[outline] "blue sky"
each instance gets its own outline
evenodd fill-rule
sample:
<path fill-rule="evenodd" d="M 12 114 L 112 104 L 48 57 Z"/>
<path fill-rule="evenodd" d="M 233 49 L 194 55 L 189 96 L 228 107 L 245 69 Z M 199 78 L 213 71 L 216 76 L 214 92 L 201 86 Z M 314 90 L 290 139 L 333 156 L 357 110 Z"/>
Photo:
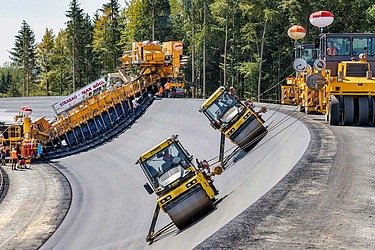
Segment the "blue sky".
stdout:
<path fill-rule="evenodd" d="M 24 20 L 28 23 L 35 34 L 36 43 L 40 42 L 45 32 L 45 28 L 53 29 L 55 36 L 59 30 L 65 27 L 65 23 L 67 20 L 65 14 L 69 7 L 71 0 L 0 0 L 0 65 L 10 61 L 8 51 L 14 47 L 15 37 L 20 29 L 21 28 L 22 20 Z M 92 17 L 97 9 L 101 8 L 103 4 L 109 2 L 109 0 L 78 0 L 82 9 Z M 124 1 L 118 0 L 119 4 L 124 7 Z"/>

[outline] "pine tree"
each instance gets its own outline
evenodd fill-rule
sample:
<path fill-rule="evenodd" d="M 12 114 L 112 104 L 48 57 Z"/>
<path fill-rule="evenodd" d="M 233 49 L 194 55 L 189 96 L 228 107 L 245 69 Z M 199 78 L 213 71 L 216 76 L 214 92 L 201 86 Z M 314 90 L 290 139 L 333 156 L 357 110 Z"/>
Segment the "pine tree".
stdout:
<path fill-rule="evenodd" d="M 136 41 L 140 41 L 145 40 L 142 38 L 146 32 L 140 29 L 140 24 L 142 21 L 142 16 L 144 5 L 142 0 L 131 0 L 127 7 L 122 10 L 119 21 L 123 28 L 120 33 L 120 41 L 121 47 L 125 50 L 130 50 L 132 42 Z"/>
<path fill-rule="evenodd" d="M 144 4 L 143 15 L 145 18 L 145 23 L 142 25 L 147 25 L 144 27 L 148 27 L 149 35 L 149 40 L 156 41 L 154 40 L 165 41 L 171 39 L 170 18 L 170 4 L 168 0 L 144 0 Z"/>
<path fill-rule="evenodd" d="M 3 66 L 5 67 L 0 68 L 1 81 L 0 86 L 0 96 L 2 97 L 15 96 L 20 96 L 22 95 L 20 89 L 22 89 L 23 76 L 21 68 L 15 65 L 15 63 L 7 63 Z"/>
<path fill-rule="evenodd" d="M 72 81 L 71 76 L 71 71 L 72 65 L 71 56 L 69 52 L 69 44 L 68 35 L 66 30 L 61 30 L 58 34 L 55 40 L 53 51 L 53 65 L 52 78 L 54 79 L 53 83 L 50 87 L 50 92 L 60 95 L 65 95 L 70 93 L 71 91 L 67 83 Z"/>
<path fill-rule="evenodd" d="M 170 18 L 169 16 L 170 24 L 170 39 L 175 40 L 183 40 L 185 37 L 185 27 L 184 27 L 186 23 L 186 15 L 184 12 L 184 6 L 183 4 L 184 0 L 171 0 L 169 1 L 170 5 Z"/>
<path fill-rule="evenodd" d="M 118 3 L 118 0 L 110 0 L 110 2 L 105 6 L 110 9 L 109 18 L 109 27 L 110 39 L 111 43 L 110 44 L 110 48 L 112 55 L 112 70 L 116 70 L 115 69 L 118 63 L 118 58 L 122 55 L 122 51 L 120 45 L 120 36 L 121 26 L 119 22 L 120 14 L 120 7 Z"/>
<path fill-rule="evenodd" d="M 131 0 L 128 7 L 124 11 L 122 14 L 122 22 L 127 31 L 122 32 L 122 44 L 124 44 L 124 41 L 128 42 L 137 41 L 143 41 L 147 40 L 151 41 L 155 40 L 164 41 L 172 39 L 172 36 L 170 20 L 170 5 L 168 0 Z"/>
<path fill-rule="evenodd" d="M 31 30 L 29 25 L 23 20 L 21 29 L 16 36 L 15 46 L 10 52 L 12 61 L 19 67 L 22 68 L 23 82 L 23 96 L 29 96 L 31 91 L 33 82 L 36 76 L 36 65 L 35 46 L 36 48 L 35 41 L 35 36 L 33 31 Z"/>
<path fill-rule="evenodd" d="M 37 54 L 37 61 L 41 71 L 40 80 L 41 89 L 46 91 L 44 92 L 47 96 L 51 94 L 50 93 L 51 75 L 51 71 L 53 67 L 53 56 L 54 50 L 53 52 L 54 44 L 54 36 L 53 31 L 47 28 L 46 27 L 46 31 L 40 44 L 38 44 L 36 52 Z"/>
<path fill-rule="evenodd" d="M 4 67 L 0 67 L 0 97 L 4 97 L 8 96 L 8 94 L 11 84 L 12 84 L 11 69 L 8 65 L 4 65 Z"/>
<path fill-rule="evenodd" d="M 85 76 L 84 67 L 85 63 L 84 56 L 85 42 L 87 42 L 83 39 L 84 33 L 84 16 L 83 11 L 80 6 L 77 0 L 71 0 L 70 7 L 65 16 L 69 18 L 69 20 L 67 23 L 67 28 L 69 43 L 69 49 L 71 54 L 72 62 L 72 89 L 70 90 L 75 91 L 79 87 L 85 85 L 84 80 L 84 74 Z"/>
<path fill-rule="evenodd" d="M 110 72 L 115 70 L 118 64 L 118 59 L 121 55 L 120 43 L 119 12 L 119 6 L 116 0 L 111 0 L 111 2 L 107 4 L 104 4 L 102 10 L 101 8 L 102 15 L 97 17 L 95 21 L 95 25 L 93 31 L 93 48 L 96 53 L 100 63 L 101 67 L 104 72 Z"/>
<path fill-rule="evenodd" d="M 85 44 L 83 52 L 84 62 L 84 67 L 83 69 L 85 73 L 84 76 L 84 83 L 87 84 L 97 79 L 102 73 L 99 69 L 100 65 L 99 61 L 100 59 L 96 57 L 93 46 L 94 32 L 93 22 L 91 21 L 90 17 L 86 13 L 84 20 L 83 31 L 83 37 Z"/>

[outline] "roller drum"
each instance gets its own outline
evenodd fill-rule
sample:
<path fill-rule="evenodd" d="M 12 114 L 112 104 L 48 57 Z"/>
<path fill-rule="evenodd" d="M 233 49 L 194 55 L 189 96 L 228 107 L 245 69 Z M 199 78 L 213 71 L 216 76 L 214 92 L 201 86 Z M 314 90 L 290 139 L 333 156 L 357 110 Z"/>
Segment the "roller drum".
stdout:
<path fill-rule="evenodd" d="M 264 137 L 267 131 L 267 130 L 263 125 L 258 119 L 256 119 L 255 115 L 253 115 L 243 123 L 237 130 L 234 134 L 230 136 L 230 139 L 238 145 L 239 147 L 244 148 L 248 148 L 250 147 Z"/>
<path fill-rule="evenodd" d="M 216 208 L 204 191 L 201 186 L 197 186 L 190 190 L 176 199 L 167 204 L 164 208 L 165 212 L 169 215 L 171 219 L 178 229 L 182 229 L 188 226 L 192 223 L 196 221 L 209 212 Z"/>

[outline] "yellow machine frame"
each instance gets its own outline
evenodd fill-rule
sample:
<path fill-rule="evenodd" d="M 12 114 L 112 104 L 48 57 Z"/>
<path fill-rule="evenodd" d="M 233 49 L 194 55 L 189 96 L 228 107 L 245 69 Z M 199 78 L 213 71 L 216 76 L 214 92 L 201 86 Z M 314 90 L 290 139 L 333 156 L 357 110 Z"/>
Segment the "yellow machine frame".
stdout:
<path fill-rule="evenodd" d="M 128 102 L 128 106 L 134 108 L 132 100 L 141 96 L 147 92 L 152 92 L 154 86 L 164 78 L 183 77 L 182 68 L 184 62 L 181 61 L 183 53 L 183 43 L 178 41 L 170 41 L 162 44 L 158 43 L 142 42 L 134 42 L 132 51 L 123 53 L 125 54 L 121 57 L 122 64 L 119 68 L 118 72 L 108 74 L 108 79 L 106 88 L 99 87 L 95 93 L 91 92 L 85 96 L 76 104 L 72 104 L 67 108 L 59 110 L 56 119 L 51 123 L 42 117 L 32 121 L 25 119 L 21 122 L 28 130 L 24 129 L 23 134 L 19 133 L 17 135 L 2 139 L 11 141 L 12 145 L 25 139 L 36 139 L 43 142 L 44 146 L 53 143 L 63 144 L 64 139 L 69 132 L 82 131 L 82 127 L 87 127 L 90 120 L 107 113 L 111 109 L 126 101 Z M 112 83 L 112 80 L 121 79 L 121 84 Z"/>
<path fill-rule="evenodd" d="M 136 163 L 140 164 L 145 174 L 150 181 L 149 176 L 144 168 L 144 163 L 153 157 L 166 149 L 173 144 L 178 145 L 184 152 L 189 159 L 190 165 L 185 168 L 185 175 L 182 180 L 179 178 L 167 186 L 165 190 L 160 187 L 158 187 L 152 191 L 150 185 L 145 184 L 146 189 L 151 194 L 154 190 L 158 196 L 156 206 L 149 232 L 145 241 L 152 241 L 159 234 L 154 232 L 154 230 L 160 209 L 167 213 L 178 228 L 185 227 L 187 222 L 191 220 L 196 220 L 198 215 L 209 208 L 214 208 L 213 202 L 216 195 L 212 184 L 207 179 L 212 177 L 204 174 L 202 169 L 196 168 L 192 162 L 192 156 L 189 156 L 177 139 L 177 136 L 173 136 L 166 139 L 154 147 L 143 154 Z M 190 204 L 192 198 L 194 202 Z M 165 208 L 169 207 L 169 211 Z"/>
<path fill-rule="evenodd" d="M 326 67 L 320 70 L 314 69 L 312 72 L 311 67 L 307 67 L 305 71 L 296 73 L 296 77 L 288 78 L 286 85 L 281 86 L 281 104 L 293 104 L 300 105 L 302 110 L 308 113 L 316 113 L 325 114 L 328 121 L 333 125 L 351 125 L 355 124 L 362 125 L 375 125 L 375 80 L 373 75 L 375 68 L 374 52 L 370 51 L 371 55 L 367 55 L 366 46 L 362 48 L 361 55 L 355 54 L 354 49 L 354 39 L 361 42 L 366 41 L 372 44 L 375 40 L 375 34 L 365 33 L 342 33 L 338 34 L 322 34 L 320 37 L 319 57 L 321 61 Z M 346 48 L 349 54 L 327 55 L 326 50 L 327 42 L 336 39 L 347 39 L 348 43 Z M 325 82 L 317 89 L 313 89 L 309 87 L 307 80 L 311 74 L 319 74 Z M 294 88 L 294 93 L 299 93 L 299 98 L 293 99 L 291 93 Z M 338 106 L 332 109 L 332 99 Z"/>
<path fill-rule="evenodd" d="M 167 201 L 171 201 L 185 192 L 190 189 L 197 185 L 201 185 L 204 190 L 210 199 L 215 199 L 215 193 L 202 173 L 192 164 L 186 169 L 194 172 L 194 176 L 183 182 L 177 182 L 172 184 L 173 188 L 166 193 L 161 194 L 158 198 L 157 201 L 161 209 L 165 205 Z M 140 160 L 139 158 L 139 163 L 146 161 L 158 153 L 163 151 L 167 148 L 177 140 L 171 137 L 166 139 L 148 151 L 141 155 Z M 157 194 L 160 193 L 156 189 Z"/>
<path fill-rule="evenodd" d="M 245 110 L 237 119 L 228 126 L 222 126 L 214 127 L 218 129 L 228 138 L 235 144 L 239 145 L 241 147 L 246 147 L 250 146 L 260 139 L 265 135 L 266 129 L 263 125 L 264 123 L 263 119 L 260 117 L 259 113 L 255 112 L 253 108 L 244 106 Z M 243 128 L 247 122 L 251 118 L 255 119 L 248 126 L 253 128 L 253 130 L 249 132 L 249 137 L 246 141 L 238 142 L 233 139 L 233 135 L 238 131 Z M 223 94 L 228 91 L 223 87 L 219 87 L 202 105 L 200 111 L 206 114 L 206 110 Z"/>

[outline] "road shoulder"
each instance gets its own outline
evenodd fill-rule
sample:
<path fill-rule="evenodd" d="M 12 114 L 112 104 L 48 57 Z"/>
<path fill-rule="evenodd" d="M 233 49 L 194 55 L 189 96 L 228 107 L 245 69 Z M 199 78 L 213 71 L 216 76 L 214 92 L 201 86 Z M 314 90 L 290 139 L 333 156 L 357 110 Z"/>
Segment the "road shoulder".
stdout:
<path fill-rule="evenodd" d="M 0 205 L 0 249 L 37 249 L 50 237 L 61 223 L 65 216 L 70 205 L 71 193 L 69 183 L 61 173 L 51 166 L 46 164 L 33 164 L 30 169 L 16 171 L 12 170 L 9 164 L 4 167 L 9 179 L 9 187 L 6 195 Z"/>

